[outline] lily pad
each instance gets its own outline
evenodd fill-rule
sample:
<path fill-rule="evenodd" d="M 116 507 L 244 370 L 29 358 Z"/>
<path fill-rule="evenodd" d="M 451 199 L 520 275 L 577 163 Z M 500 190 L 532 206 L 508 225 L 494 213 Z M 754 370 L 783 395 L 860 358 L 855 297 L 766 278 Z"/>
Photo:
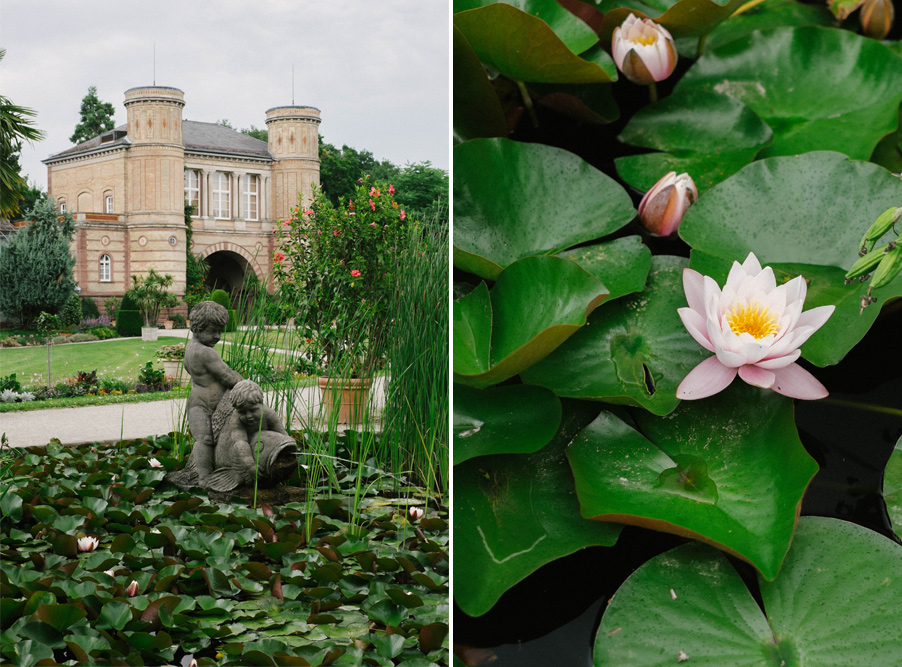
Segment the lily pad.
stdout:
<path fill-rule="evenodd" d="M 563 422 L 552 442 L 535 454 L 486 456 L 472 459 L 454 468 L 454 514 L 455 518 L 454 579 L 454 595 L 457 603 L 464 612 L 472 616 L 482 615 L 494 605 L 504 592 L 546 563 L 592 545 L 611 546 L 616 540 L 621 528 L 617 525 L 585 520 L 579 514 L 579 507 L 573 492 L 573 481 L 563 452 L 571 439 L 594 415 L 584 404 L 565 411 Z"/>
<path fill-rule="evenodd" d="M 902 537 L 902 437 L 897 442 L 891 455 L 885 470 L 883 485 L 883 495 L 890 521 L 896 534 Z"/>
<path fill-rule="evenodd" d="M 651 267 L 651 251 L 642 242 L 640 236 L 628 236 L 613 241 L 585 246 L 561 252 L 556 256 L 573 261 L 600 280 L 609 291 L 608 302 L 625 295 L 643 290 Z"/>
<path fill-rule="evenodd" d="M 883 536 L 856 525 L 830 518 L 803 516 L 779 577 L 773 583 L 759 579 L 764 612 L 725 556 L 702 545 L 688 544 L 659 555 L 641 567 L 620 587 L 604 615 L 595 640 L 594 663 L 598 667 L 627 664 L 638 667 L 683 662 L 690 664 L 745 666 L 895 664 L 902 635 L 902 617 L 898 612 L 898 600 L 902 592 L 902 549 Z"/>
<path fill-rule="evenodd" d="M 678 233 L 694 249 L 722 259 L 717 274 L 724 276 L 729 262 L 744 260 L 749 252 L 754 252 L 763 265 L 773 266 L 785 280 L 801 273 L 809 281 L 806 308 L 829 304 L 837 304 L 837 311 L 802 349 L 805 357 L 819 366 L 838 363 L 869 329 L 884 302 L 902 295 L 902 276 L 872 293 L 879 300 L 859 315 L 861 295 L 868 290 L 866 284 L 857 283 L 845 286 L 843 276 L 857 258 L 861 237 L 877 217 L 891 206 L 899 205 L 902 189 L 898 180 L 882 168 L 869 163 L 852 161 L 840 154 L 832 152 L 816 152 L 799 156 L 774 158 L 754 162 L 704 195 L 688 210 Z M 713 270 L 714 263 L 693 255 L 694 267 L 704 273 Z"/>
<path fill-rule="evenodd" d="M 479 455 L 513 453 L 531 453 L 540 449 L 551 440 L 559 427 L 561 416 L 560 400 L 551 392 L 543 388 L 520 385 L 504 386 L 481 390 L 474 389 L 461 385 L 454 386 L 453 444 L 453 464 L 457 464 Z"/>
<path fill-rule="evenodd" d="M 705 401 L 684 402 L 672 415 L 663 419 L 641 413 L 637 415 L 639 432 L 606 411 L 576 437 L 567 453 L 573 472 L 584 517 L 627 523 L 700 539 L 751 562 L 770 581 L 776 576 L 791 541 L 802 496 L 818 468 L 801 444 L 794 423 L 791 399 L 737 382 L 725 391 Z"/>
<path fill-rule="evenodd" d="M 773 144 L 762 151 L 760 157 L 802 154 L 814 150 L 837 150 L 855 159 L 867 160 L 882 137 L 896 129 L 897 114 L 902 94 L 902 73 L 897 56 L 880 43 L 848 31 L 814 26 L 776 28 L 757 32 L 706 52 L 677 84 L 677 91 L 707 90 L 727 94 L 751 107 L 774 131 Z"/>
<path fill-rule="evenodd" d="M 474 51 L 460 31 L 454 26 L 453 39 L 453 88 L 454 92 L 453 125 L 455 138 L 458 142 L 479 137 L 493 137 L 502 136 L 507 133 L 507 127 L 502 108 L 485 71 Z"/>
<path fill-rule="evenodd" d="M 623 23 L 631 13 L 643 18 L 651 18 L 668 30 L 674 38 L 699 36 L 707 34 L 716 26 L 726 19 L 743 4 L 743 0 L 652 0 L 604 0 L 600 4 L 600 8 L 604 13 L 604 19 L 599 35 L 603 43 L 609 44 L 615 29 Z"/>
<path fill-rule="evenodd" d="M 454 147 L 454 199 L 455 203 L 454 266 L 490 280 L 495 280 L 502 270 L 517 260 L 532 255 L 550 255 L 584 242 L 599 238 L 620 229 L 637 215 L 629 196 L 619 184 L 572 153 L 544 145 L 519 143 L 505 139 L 477 139 Z"/>
<path fill-rule="evenodd" d="M 558 5 L 550 0 L 526 0 L 518 3 L 531 12 L 539 8 L 538 17 L 508 3 L 493 3 L 482 6 L 482 2 L 455 2 L 454 24 L 466 38 L 482 62 L 512 80 L 543 83 L 607 83 L 617 80 L 617 70 L 611 57 L 601 48 L 590 49 L 598 40 L 591 28 Z M 458 7 L 473 7 L 458 12 Z"/>
<path fill-rule="evenodd" d="M 486 387 L 512 377 L 544 357 L 585 324 L 587 317 L 609 293 L 600 282 L 574 263 L 555 257 L 528 257 L 512 264 L 500 276 L 489 294 L 483 286 L 454 304 L 454 376 L 456 381 L 476 387 Z"/>
<path fill-rule="evenodd" d="M 689 173 L 700 192 L 708 190 L 754 160 L 757 153 L 772 141 L 773 133 L 754 111 L 740 101 L 713 91 L 690 90 L 676 93 L 637 112 L 618 138 L 626 143 L 663 152 L 629 156 L 616 159 L 618 174 L 631 185 L 641 190 L 649 190 L 666 172 Z"/>
<path fill-rule="evenodd" d="M 625 297 L 596 310 L 589 319 L 589 325 L 579 331 L 546 358 L 522 373 L 524 383 L 545 386 L 561 396 L 640 406 L 658 415 L 669 414 L 680 403 L 675 394 L 677 387 L 690 370 L 710 355 L 693 340 L 681 322 L 676 309 L 685 306 L 681 272 L 687 263 L 685 259 L 669 256 L 654 256 L 646 289 L 641 293 Z"/>

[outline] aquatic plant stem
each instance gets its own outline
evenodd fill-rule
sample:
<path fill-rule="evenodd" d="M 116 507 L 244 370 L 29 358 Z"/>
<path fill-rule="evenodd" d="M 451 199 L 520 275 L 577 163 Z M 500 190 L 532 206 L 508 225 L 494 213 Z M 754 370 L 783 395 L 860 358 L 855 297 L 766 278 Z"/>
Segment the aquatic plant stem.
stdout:
<path fill-rule="evenodd" d="M 656 87 L 656 82 L 651 82 L 648 87 L 649 91 L 650 102 L 655 104 L 658 100 L 658 97 Z"/>
<path fill-rule="evenodd" d="M 533 127 L 535 128 L 539 127 L 539 120 L 528 91 L 525 85 L 522 81 L 518 80 L 516 84 L 522 100 L 531 120 Z"/>
<path fill-rule="evenodd" d="M 902 409 L 899 409 L 890 407 L 837 399 L 827 397 L 820 400 L 824 403 L 865 411 L 902 417 Z"/>
<path fill-rule="evenodd" d="M 707 39 L 707 33 L 699 37 L 697 48 L 696 59 L 700 58 L 704 53 L 705 48 Z"/>

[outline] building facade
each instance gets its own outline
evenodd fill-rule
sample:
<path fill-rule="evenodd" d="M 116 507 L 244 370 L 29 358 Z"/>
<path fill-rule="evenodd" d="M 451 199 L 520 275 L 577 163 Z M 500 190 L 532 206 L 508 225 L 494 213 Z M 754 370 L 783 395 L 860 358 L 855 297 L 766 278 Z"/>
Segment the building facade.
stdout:
<path fill-rule="evenodd" d="M 81 295 L 93 297 L 100 307 L 108 296 L 121 296 L 130 287 L 132 275 L 145 275 L 150 268 L 174 277 L 174 293 L 185 293 L 186 245 L 185 202 L 193 204 L 191 253 L 204 257 L 211 268 L 209 282 L 228 291 L 238 289 L 249 271 L 262 281 L 270 278 L 276 222 L 289 217 L 300 195 L 306 203 L 319 183 L 320 165 L 318 143 L 319 109 L 307 106 L 282 106 L 266 110 L 267 143 L 218 124 L 183 120 L 184 94 L 179 88 L 148 86 L 126 90 L 127 124 L 43 160 L 48 169 L 48 195 L 62 211 L 72 212 L 78 224 L 72 250 L 76 257 L 75 277 L 81 288 Z"/>

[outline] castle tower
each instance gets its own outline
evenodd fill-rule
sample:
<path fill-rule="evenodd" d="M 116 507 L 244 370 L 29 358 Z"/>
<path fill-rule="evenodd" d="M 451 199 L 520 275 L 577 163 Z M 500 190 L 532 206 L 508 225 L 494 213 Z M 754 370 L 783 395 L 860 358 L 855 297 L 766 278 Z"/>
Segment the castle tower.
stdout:
<path fill-rule="evenodd" d="M 266 110 L 266 122 L 269 140 L 268 147 L 275 160 L 272 166 L 272 218 L 277 220 L 291 217 L 290 210 L 298 205 L 297 193 L 301 193 L 305 204 L 311 200 L 313 188 L 319 185 L 320 165 L 318 145 L 318 127 L 321 121 L 319 109 L 305 106 L 282 106 Z"/>
<path fill-rule="evenodd" d="M 185 287 L 184 165 L 185 153 L 182 135 L 182 110 L 185 104 L 183 91 L 172 87 L 145 86 L 129 89 L 124 93 L 128 119 L 127 135 L 132 144 L 128 152 L 127 177 L 128 242 L 131 259 L 129 270 L 134 274 L 144 273 L 152 266 L 160 273 L 174 275 L 176 291 Z"/>

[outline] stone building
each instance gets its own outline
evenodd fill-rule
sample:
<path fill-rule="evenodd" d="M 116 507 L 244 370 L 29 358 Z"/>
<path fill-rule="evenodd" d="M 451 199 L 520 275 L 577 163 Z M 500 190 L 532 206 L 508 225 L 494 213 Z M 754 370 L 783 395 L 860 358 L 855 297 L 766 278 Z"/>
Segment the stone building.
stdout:
<path fill-rule="evenodd" d="M 61 209 L 72 212 L 78 224 L 73 246 L 76 257 L 75 277 L 83 295 L 93 297 L 100 307 L 104 298 L 122 295 L 131 284 L 131 275 L 144 275 L 150 267 L 174 277 L 174 292 L 184 294 L 186 269 L 186 229 L 184 207 L 186 201 L 196 206 L 192 221 L 192 253 L 204 257 L 210 266 L 210 282 L 229 291 L 240 286 L 248 270 L 264 281 L 271 275 L 275 222 L 291 216 L 290 210 L 298 205 L 299 192 L 307 202 L 319 181 L 318 130 L 320 110 L 306 106 L 280 106 L 265 111 L 269 144 L 217 124 L 183 120 L 184 92 L 173 87 L 147 86 L 126 90 L 127 124 L 43 160 L 48 169 L 48 195 Z"/>

